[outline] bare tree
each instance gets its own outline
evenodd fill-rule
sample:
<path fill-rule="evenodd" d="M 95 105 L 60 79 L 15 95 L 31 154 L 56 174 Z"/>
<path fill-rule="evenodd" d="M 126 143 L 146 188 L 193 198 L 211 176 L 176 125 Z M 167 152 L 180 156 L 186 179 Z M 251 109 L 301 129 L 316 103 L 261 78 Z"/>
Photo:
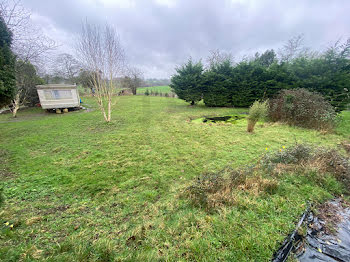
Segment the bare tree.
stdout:
<path fill-rule="evenodd" d="M 20 0 L 5 0 L 0 3 L 0 14 L 4 19 L 6 24 L 13 34 L 13 41 L 12 48 L 14 52 L 18 58 L 25 62 L 29 61 L 34 64 L 38 65 L 42 63 L 44 58 L 48 51 L 55 49 L 57 46 L 54 41 L 43 34 L 42 30 L 33 24 L 31 18 L 31 12 L 22 6 Z"/>
<path fill-rule="evenodd" d="M 307 55 L 309 53 L 309 49 L 304 46 L 304 36 L 305 35 L 302 34 L 295 36 L 288 40 L 279 51 L 279 54 L 283 62 L 289 62 L 295 58 Z"/>
<path fill-rule="evenodd" d="M 221 63 L 225 61 L 228 61 L 233 62 L 233 57 L 231 53 L 223 52 L 218 49 L 214 50 L 212 50 L 211 49 L 210 54 L 207 59 L 208 67 L 212 67 Z"/>
<path fill-rule="evenodd" d="M 58 75 L 72 82 L 74 81 L 74 77 L 76 77 L 79 72 L 81 67 L 77 59 L 74 58 L 71 54 L 63 53 L 59 54 L 53 62 L 52 67 L 53 65 L 53 71 Z"/>
<path fill-rule="evenodd" d="M 16 60 L 16 76 L 17 92 L 15 97 L 12 102 L 11 106 L 13 117 L 16 117 L 17 111 L 21 105 L 27 105 L 32 106 L 40 102 L 37 94 L 36 87 L 37 84 L 43 84 L 43 80 L 37 75 L 37 70 L 34 65 L 29 62 L 25 62 L 21 60 Z"/>
<path fill-rule="evenodd" d="M 126 77 L 125 75 L 122 79 L 122 86 L 126 88 L 130 89 L 133 95 L 136 95 L 137 91 L 137 88 L 140 87 L 143 82 L 143 72 L 139 69 L 135 67 L 129 67 L 128 69 L 127 67 Z"/>
<path fill-rule="evenodd" d="M 12 102 L 11 109 L 12 107 L 13 116 L 16 117 L 16 114 L 20 106 L 25 100 L 25 94 L 28 93 L 25 89 L 28 87 L 22 83 L 21 79 L 23 70 L 22 66 L 29 62 L 37 66 L 42 65 L 44 60 L 47 59 L 46 54 L 57 47 L 56 43 L 51 39 L 44 35 L 41 30 L 32 23 L 30 11 L 23 7 L 20 0 L 5 0 L 0 2 L 0 14 L 4 19 L 6 24 L 13 34 L 13 41 L 12 48 L 17 57 L 16 66 L 16 70 L 17 92 L 18 92 Z"/>
<path fill-rule="evenodd" d="M 82 26 L 81 33 L 77 41 L 76 49 L 79 59 L 85 70 L 92 72 L 96 72 L 92 76 L 91 80 L 94 87 L 96 97 L 97 97 L 98 104 L 106 122 L 111 122 L 112 104 L 112 97 L 115 86 L 114 85 L 115 80 L 123 71 L 125 60 L 124 51 L 122 47 L 118 36 L 114 28 L 107 24 L 103 27 L 90 24 L 86 21 Z"/>

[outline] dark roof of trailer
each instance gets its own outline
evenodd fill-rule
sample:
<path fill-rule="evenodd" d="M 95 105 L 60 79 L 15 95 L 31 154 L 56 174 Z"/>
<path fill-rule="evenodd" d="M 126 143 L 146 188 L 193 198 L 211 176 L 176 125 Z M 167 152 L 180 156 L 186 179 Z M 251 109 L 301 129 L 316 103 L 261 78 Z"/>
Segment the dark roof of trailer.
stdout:
<path fill-rule="evenodd" d="M 37 85 L 36 88 L 39 89 L 76 89 L 77 87 L 76 85 L 64 84 L 49 84 L 45 85 Z"/>

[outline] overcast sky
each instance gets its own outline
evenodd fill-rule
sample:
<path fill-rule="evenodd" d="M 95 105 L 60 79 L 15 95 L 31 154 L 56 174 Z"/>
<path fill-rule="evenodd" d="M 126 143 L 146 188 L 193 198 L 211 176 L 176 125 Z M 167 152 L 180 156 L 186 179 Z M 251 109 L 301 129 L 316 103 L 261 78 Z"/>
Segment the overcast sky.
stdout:
<path fill-rule="evenodd" d="M 350 37 L 350 0 L 218 0 L 214 1 L 198 0 L 49 0 L 22 0 L 22 4 L 32 11 L 32 17 L 35 23 L 41 27 L 45 33 L 60 44 L 59 52 L 66 52 L 74 54 L 74 36 L 79 32 L 82 20 L 88 19 L 89 22 L 103 24 L 107 22 L 115 26 L 118 32 L 130 63 L 142 69 L 147 77 L 165 78 L 172 75 L 176 66 L 186 61 L 190 56 L 194 59 L 206 58 L 211 50 L 217 49 L 232 53 L 237 60 L 245 54 L 250 54 L 270 48 L 279 49 L 287 39 L 300 34 L 304 34 L 306 45 L 316 49 L 323 48 L 340 38 L 345 39 Z"/>

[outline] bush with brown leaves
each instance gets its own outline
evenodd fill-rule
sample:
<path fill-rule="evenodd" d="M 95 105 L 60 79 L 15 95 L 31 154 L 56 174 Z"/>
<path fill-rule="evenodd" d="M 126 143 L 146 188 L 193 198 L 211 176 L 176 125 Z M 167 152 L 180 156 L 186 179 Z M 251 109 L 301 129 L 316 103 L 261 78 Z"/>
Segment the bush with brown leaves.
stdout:
<path fill-rule="evenodd" d="M 320 94 L 309 91 L 305 89 L 295 89 L 291 90 L 282 90 L 275 99 L 270 99 L 269 110 L 268 116 L 271 121 L 276 122 L 283 122 L 291 125 L 320 130 L 333 130 L 336 124 L 337 116 L 335 110 L 330 103 L 323 98 Z"/>

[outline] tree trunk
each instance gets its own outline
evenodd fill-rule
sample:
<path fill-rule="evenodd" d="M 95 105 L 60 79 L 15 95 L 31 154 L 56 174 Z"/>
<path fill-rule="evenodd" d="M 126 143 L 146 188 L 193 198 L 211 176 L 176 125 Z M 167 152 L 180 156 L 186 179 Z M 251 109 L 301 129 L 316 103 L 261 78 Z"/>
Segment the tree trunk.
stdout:
<path fill-rule="evenodd" d="M 191 106 L 195 105 L 195 102 L 193 101 L 191 101 Z"/>
<path fill-rule="evenodd" d="M 254 130 L 254 126 L 255 128 L 256 121 L 252 120 L 247 119 L 249 120 L 248 121 L 247 132 L 252 133 Z"/>
<path fill-rule="evenodd" d="M 19 108 L 20 102 L 20 94 L 18 93 L 15 97 L 15 98 L 12 103 L 12 114 L 15 119 L 17 116 L 17 112 Z"/>
<path fill-rule="evenodd" d="M 107 122 L 110 122 L 111 118 L 111 97 L 109 97 L 108 100 L 108 115 Z"/>

